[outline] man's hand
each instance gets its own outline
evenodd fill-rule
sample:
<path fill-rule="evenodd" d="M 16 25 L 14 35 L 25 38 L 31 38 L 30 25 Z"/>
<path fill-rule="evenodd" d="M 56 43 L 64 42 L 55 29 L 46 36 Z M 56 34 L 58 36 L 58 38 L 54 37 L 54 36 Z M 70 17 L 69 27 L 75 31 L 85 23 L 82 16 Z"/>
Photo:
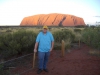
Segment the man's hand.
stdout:
<path fill-rule="evenodd" d="M 51 52 L 53 50 L 54 42 L 53 40 L 52 45 L 50 51 Z"/>
<path fill-rule="evenodd" d="M 36 53 L 37 52 L 38 42 L 35 43 L 34 52 Z"/>
<path fill-rule="evenodd" d="M 35 48 L 34 50 L 35 54 L 37 51 Z"/>
<path fill-rule="evenodd" d="M 51 53 L 52 49 L 52 47 L 50 50 Z"/>

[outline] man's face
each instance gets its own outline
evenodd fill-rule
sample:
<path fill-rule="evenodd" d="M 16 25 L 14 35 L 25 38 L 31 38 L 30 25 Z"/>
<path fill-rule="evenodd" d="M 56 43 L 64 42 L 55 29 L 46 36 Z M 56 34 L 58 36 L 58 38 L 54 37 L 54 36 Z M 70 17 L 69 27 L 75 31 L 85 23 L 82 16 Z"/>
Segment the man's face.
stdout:
<path fill-rule="evenodd" d="M 43 32 L 46 33 L 47 31 L 46 27 L 45 29 L 44 27 Z"/>

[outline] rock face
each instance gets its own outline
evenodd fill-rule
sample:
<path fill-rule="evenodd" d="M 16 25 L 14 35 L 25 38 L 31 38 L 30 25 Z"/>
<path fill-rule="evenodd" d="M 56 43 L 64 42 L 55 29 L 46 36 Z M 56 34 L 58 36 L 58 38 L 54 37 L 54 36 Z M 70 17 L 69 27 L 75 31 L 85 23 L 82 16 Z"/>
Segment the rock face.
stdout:
<path fill-rule="evenodd" d="M 83 18 L 77 17 L 72 15 L 64 14 L 60 14 L 54 13 L 52 14 L 41 14 L 27 17 L 24 18 L 20 24 L 20 26 L 41 26 L 45 25 L 50 26 L 81 26 L 79 25 L 84 26 L 85 26 L 85 24 Z"/>

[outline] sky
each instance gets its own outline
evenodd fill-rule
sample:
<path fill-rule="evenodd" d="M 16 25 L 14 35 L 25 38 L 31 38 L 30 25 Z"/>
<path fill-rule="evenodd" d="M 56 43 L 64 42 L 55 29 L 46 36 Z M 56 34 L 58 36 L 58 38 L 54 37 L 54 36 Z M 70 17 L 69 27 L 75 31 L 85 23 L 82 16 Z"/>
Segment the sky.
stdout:
<path fill-rule="evenodd" d="M 64 14 L 68 14 L 77 16 L 83 18 L 85 23 L 88 24 L 93 24 L 97 22 L 100 22 L 100 0 L 0 0 L 0 26 L 11 25 L 9 26 L 14 25 L 20 25 L 21 22 L 24 17 L 33 16 L 33 15 L 42 14 L 57 13 Z"/>

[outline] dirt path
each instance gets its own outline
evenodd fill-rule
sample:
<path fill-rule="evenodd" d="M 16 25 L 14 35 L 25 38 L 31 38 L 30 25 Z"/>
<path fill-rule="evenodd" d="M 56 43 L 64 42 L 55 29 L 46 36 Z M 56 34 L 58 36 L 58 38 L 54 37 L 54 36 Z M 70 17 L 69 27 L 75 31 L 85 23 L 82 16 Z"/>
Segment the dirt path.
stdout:
<path fill-rule="evenodd" d="M 81 45 L 83 46 L 79 49 L 71 49 L 71 52 L 70 53 L 66 53 L 65 57 L 61 58 L 63 57 L 60 57 L 60 51 L 54 51 L 51 53 L 50 60 L 48 64 L 49 73 L 43 72 L 39 75 L 99 75 L 100 75 L 100 57 L 92 56 L 91 57 L 88 53 L 89 49 L 86 45 Z M 35 69 L 28 72 L 22 75 L 38 75 L 36 72 L 37 72 L 37 68 L 35 68 Z"/>

